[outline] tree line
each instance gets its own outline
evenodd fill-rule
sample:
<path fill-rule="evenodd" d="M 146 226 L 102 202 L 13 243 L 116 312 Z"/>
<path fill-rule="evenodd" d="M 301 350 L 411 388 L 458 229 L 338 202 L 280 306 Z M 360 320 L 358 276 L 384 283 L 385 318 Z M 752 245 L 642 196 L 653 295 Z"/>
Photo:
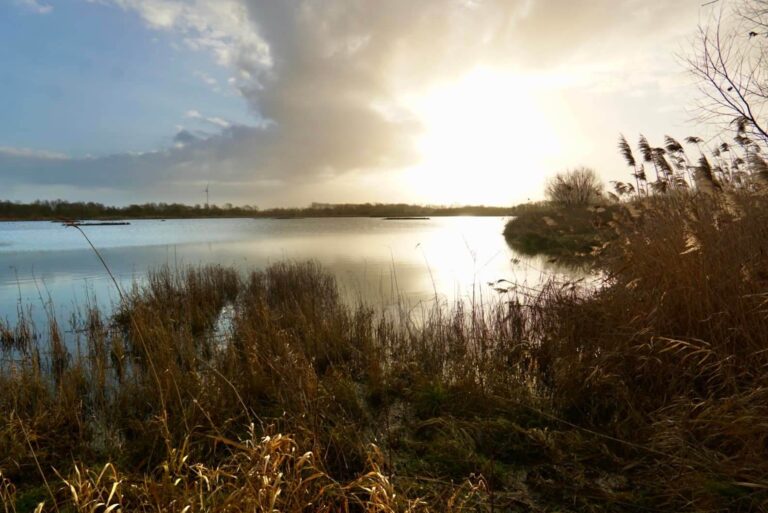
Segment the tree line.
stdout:
<path fill-rule="evenodd" d="M 95 202 L 70 202 L 62 200 L 40 200 L 28 203 L 0 200 L 0 220 L 61 220 L 145 218 L 149 219 L 178 218 L 254 217 L 263 218 L 336 217 L 397 217 L 479 215 L 496 216 L 511 215 L 513 211 L 512 207 L 414 205 L 402 203 L 390 204 L 379 203 L 341 204 L 313 203 L 307 208 L 276 208 L 261 210 L 255 205 L 235 206 L 228 204 L 221 206 L 213 204 L 207 205 L 189 205 L 178 203 L 156 203 L 134 204 L 126 206 L 110 206 Z"/>
<path fill-rule="evenodd" d="M 28 203 L 15 202 L 6 200 L 0 200 L 0 219 L 11 220 L 56 220 L 91 219 L 148 218 L 184 218 L 207 217 L 246 217 L 253 216 L 259 209 L 254 206 L 233 206 L 229 204 L 222 206 L 214 205 L 189 205 L 177 203 L 155 203 L 133 204 L 125 206 L 110 206 L 95 202 L 72 202 L 61 200 L 39 200 Z"/>

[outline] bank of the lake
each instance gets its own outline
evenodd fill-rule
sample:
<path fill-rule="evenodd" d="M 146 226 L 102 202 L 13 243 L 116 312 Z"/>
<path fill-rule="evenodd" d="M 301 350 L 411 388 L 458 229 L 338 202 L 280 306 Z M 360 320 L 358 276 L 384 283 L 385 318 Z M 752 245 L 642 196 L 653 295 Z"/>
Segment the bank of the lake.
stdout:
<path fill-rule="evenodd" d="M 343 301 L 335 276 L 316 263 L 284 262 L 246 273 L 221 265 L 159 270 L 123 298 L 116 316 L 86 307 L 74 350 L 62 343 L 62 326 L 50 321 L 34 330 L 25 322 L 0 328 L 0 412 L 0 500 L 23 512 L 42 502 L 44 511 L 281 511 L 448 512 L 473 511 L 764 511 L 768 506 L 768 451 L 764 443 L 768 417 L 767 276 L 768 204 L 763 195 L 737 191 L 726 198 L 684 194 L 646 198 L 635 210 L 622 208 L 615 223 L 620 236 L 603 248 L 600 263 L 609 277 L 601 288 L 585 287 L 577 280 L 553 279 L 533 290 L 507 283 L 496 301 L 472 300 L 415 311 L 409 307 L 384 309 Z"/>
<path fill-rule="evenodd" d="M 504 235 L 507 241 L 514 250 L 525 255 L 544 255 L 567 262 L 574 262 L 590 260 L 601 246 L 615 237 L 615 232 L 611 225 L 623 209 L 615 204 L 607 204 L 568 207 L 546 202 L 519 205 L 513 208 L 513 217 L 505 224 Z"/>

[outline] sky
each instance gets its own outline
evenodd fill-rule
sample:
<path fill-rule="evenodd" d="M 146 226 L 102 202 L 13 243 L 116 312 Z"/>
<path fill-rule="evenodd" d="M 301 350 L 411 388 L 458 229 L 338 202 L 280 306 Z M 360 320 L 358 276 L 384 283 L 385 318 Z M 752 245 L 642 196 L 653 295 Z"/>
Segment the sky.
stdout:
<path fill-rule="evenodd" d="M 615 145 L 621 132 L 634 142 L 641 132 L 658 145 L 666 133 L 681 138 L 698 133 L 692 99 L 697 87 L 682 63 L 701 21 L 711 15 L 701 0 L 233 0 L 0 0 L 0 200 L 61 199 L 121 204 L 155 201 L 203 203 L 207 185 L 212 203 L 252 204 L 261 207 L 302 206 L 312 202 L 393 202 L 507 205 L 541 198 L 544 180 L 556 172 L 582 165 L 594 168 L 606 181 L 631 179 Z"/>

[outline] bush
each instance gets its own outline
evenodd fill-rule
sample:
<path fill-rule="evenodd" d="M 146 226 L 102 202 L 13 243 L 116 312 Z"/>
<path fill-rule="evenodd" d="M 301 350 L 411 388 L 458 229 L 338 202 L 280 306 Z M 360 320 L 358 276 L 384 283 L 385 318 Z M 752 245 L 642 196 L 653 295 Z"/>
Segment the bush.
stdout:
<path fill-rule="evenodd" d="M 584 167 L 580 167 L 573 170 L 569 170 L 565 172 L 556 174 L 554 177 L 548 180 L 545 186 L 545 197 L 552 202 L 568 207 L 589 205 L 599 202 L 603 195 L 603 185 L 594 170 Z"/>

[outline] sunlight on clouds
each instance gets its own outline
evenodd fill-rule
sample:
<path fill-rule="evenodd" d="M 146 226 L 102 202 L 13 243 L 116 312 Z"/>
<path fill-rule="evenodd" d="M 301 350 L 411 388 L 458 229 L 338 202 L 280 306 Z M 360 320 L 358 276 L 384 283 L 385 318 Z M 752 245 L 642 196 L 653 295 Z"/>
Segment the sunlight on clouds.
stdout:
<path fill-rule="evenodd" d="M 127 148 L 93 159 L 46 159 L 41 155 L 0 149 L 0 165 L 6 181 L 43 185 L 78 183 L 85 187 L 113 185 L 161 199 L 168 189 L 179 197 L 199 195 L 196 180 L 220 184 L 230 200 L 274 206 L 304 204 L 311 201 L 400 201 L 456 204 L 479 203 L 503 205 L 540 198 L 545 177 L 579 164 L 593 167 L 607 179 L 620 179 L 626 172 L 615 152 L 615 133 L 643 128 L 650 135 L 680 119 L 681 91 L 665 48 L 689 26 L 694 26 L 698 7 L 684 2 L 593 0 L 574 9 L 569 0 L 185 0 L 85 0 L 89 3 L 119 7 L 150 30 L 167 32 L 171 48 L 200 51 L 198 62 L 189 69 L 197 92 L 201 80 L 214 93 L 242 97 L 242 115 L 217 116 L 221 99 L 210 100 L 203 93 L 176 109 L 191 108 L 180 127 L 163 139 L 170 145 L 156 152 L 132 153 Z M 45 13 L 54 0 L 9 0 Z M 112 92 L 96 99 L 123 105 L 126 100 Z M 137 89 L 134 106 L 139 110 L 146 105 Z M 100 154 L 99 148 L 84 140 L 80 145 Z M 277 183 L 266 189 L 255 183 Z M 46 81 L 57 83 L 54 73 Z"/>
<path fill-rule="evenodd" d="M 417 143 L 422 162 L 408 170 L 406 177 L 412 187 L 427 200 L 439 203 L 471 203 L 508 204 L 510 200 L 540 189 L 545 173 L 551 171 L 552 161 L 562 154 L 565 145 L 560 129 L 555 128 L 555 114 L 561 127 L 567 113 L 557 112 L 557 102 L 551 98 L 552 88 L 545 103 L 542 92 L 543 86 L 558 87 L 557 78 L 552 77 L 543 85 L 540 78 L 487 69 L 477 69 L 454 83 L 444 84 L 411 101 L 411 107 L 424 125 L 424 132 Z"/>
<path fill-rule="evenodd" d="M 180 33 L 186 46 L 195 50 L 208 50 L 215 56 L 218 63 L 226 67 L 239 66 L 244 67 L 253 74 L 270 67 L 272 63 L 268 45 L 256 31 L 249 17 L 247 5 L 240 0 L 191 0 L 184 2 L 165 0 L 90 0 L 119 6 L 123 9 L 136 11 L 148 25 L 156 29 L 175 30 Z"/>

